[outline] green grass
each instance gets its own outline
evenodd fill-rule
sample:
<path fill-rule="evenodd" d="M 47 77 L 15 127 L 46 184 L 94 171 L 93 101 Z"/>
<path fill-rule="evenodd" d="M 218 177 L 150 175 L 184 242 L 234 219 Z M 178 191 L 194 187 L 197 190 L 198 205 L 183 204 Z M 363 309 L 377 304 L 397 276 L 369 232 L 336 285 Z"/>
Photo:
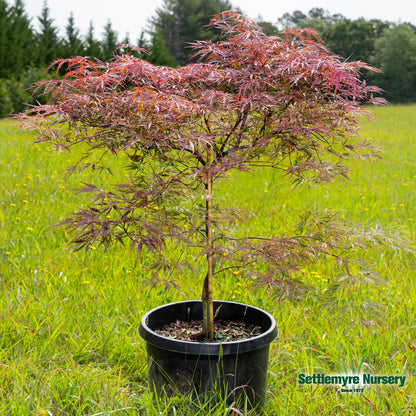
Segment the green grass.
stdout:
<path fill-rule="evenodd" d="M 150 255 L 139 262 L 129 248 L 115 247 L 104 253 L 100 250 L 74 253 L 68 250 L 66 231 L 55 225 L 82 204 L 82 198 L 70 190 L 79 187 L 80 180 L 98 183 L 112 181 L 109 177 L 99 178 L 91 172 L 66 180 L 60 172 L 78 155 L 51 151 L 45 144 L 33 144 L 34 136 L 20 131 L 14 122 L 2 121 L 0 125 L 0 277 L 2 289 L 0 300 L 0 415 L 189 415 L 188 402 L 176 398 L 164 403 L 154 403 L 146 383 L 147 366 L 144 343 L 138 336 L 137 329 L 143 312 L 166 302 L 199 297 L 200 285 L 197 278 L 185 273 L 181 278 L 181 290 L 150 289 L 143 284 Z M 360 306 L 365 301 L 379 305 L 378 312 L 362 316 L 360 307 L 343 315 L 322 307 L 321 303 L 311 298 L 295 302 L 280 300 L 256 290 L 239 275 L 219 278 L 216 284 L 216 297 L 250 303 L 264 308 L 275 316 L 280 332 L 272 346 L 265 415 L 409 415 L 416 411 L 416 349 L 414 255 L 404 252 L 394 253 L 387 250 L 367 254 L 385 281 L 376 287 L 362 287 L 353 293 L 354 299 L 340 299 Z M 414 128 L 416 105 L 374 109 L 377 121 L 371 124 L 363 122 L 364 136 L 376 138 L 384 151 L 383 162 L 353 162 L 350 181 L 340 180 L 334 184 L 293 189 L 278 173 L 237 176 L 226 189 L 223 200 L 238 201 L 240 206 L 256 214 L 244 225 L 253 232 L 272 233 L 296 223 L 300 211 L 314 206 L 341 210 L 347 218 L 373 226 L 398 227 L 415 239 L 416 179 L 416 144 Z M 362 394 L 346 394 L 333 387 L 299 386 L 297 380 L 300 373 L 338 374 L 347 372 L 401 375 L 408 377 L 404 386 L 368 386 Z M 328 269 L 323 264 L 321 269 L 304 270 L 304 279 L 325 289 Z M 233 414 L 223 407 L 211 413 L 217 415 Z M 210 414 L 202 406 L 191 413 L 201 415 Z"/>

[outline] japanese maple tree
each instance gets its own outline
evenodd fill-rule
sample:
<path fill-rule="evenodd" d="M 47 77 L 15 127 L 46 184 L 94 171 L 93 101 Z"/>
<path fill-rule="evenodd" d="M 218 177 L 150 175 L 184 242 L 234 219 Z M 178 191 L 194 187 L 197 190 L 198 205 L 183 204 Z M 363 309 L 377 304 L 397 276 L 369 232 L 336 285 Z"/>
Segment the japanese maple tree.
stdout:
<path fill-rule="evenodd" d="M 348 261 L 343 262 L 341 254 L 350 242 L 344 233 L 325 230 L 324 226 L 334 225 L 330 218 L 303 226 L 295 236 L 240 236 L 231 226 L 243 215 L 233 208 L 218 206 L 216 196 L 229 171 L 268 168 L 280 169 L 294 180 L 328 181 L 347 172 L 344 161 L 353 157 L 374 157 L 378 153 L 369 143 L 360 139 L 358 125 L 363 103 L 383 101 L 372 96 L 379 90 L 360 81 L 360 70 L 375 70 L 361 62 L 348 62 L 330 53 L 313 30 L 288 30 L 279 37 L 265 35 L 259 26 L 235 12 L 218 13 L 210 24 L 222 30 L 223 37 L 219 42 L 203 41 L 194 43 L 195 63 L 176 68 L 157 66 L 137 57 L 124 46 L 108 63 L 82 56 L 56 61 L 57 73 L 65 69 L 65 76 L 38 85 L 51 95 L 50 104 L 36 106 L 20 117 L 33 129 L 37 129 L 39 138 L 54 144 L 59 150 L 82 144 L 92 155 L 107 152 L 128 157 L 131 169 L 130 180 L 106 190 L 86 183 L 84 191 L 94 194 L 90 206 L 76 213 L 62 223 L 78 231 L 73 243 L 79 248 L 87 248 L 99 241 L 105 245 L 128 240 L 140 251 L 144 248 L 162 253 L 160 266 L 168 267 L 169 256 L 162 254 L 169 244 L 185 244 L 190 250 L 196 248 L 206 259 L 206 276 L 203 282 L 204 330 L 209 340 L 213 339 L 212 281 L 214 274 L 249 265 L 255 260 L 263 266 L 253 271 L 260 281 L 279 290 L 295 290 L 293 274 L 303 261 L 312 261 L 322 254 L 337 257 L 348 270 Z M 72 169 L 82 169 L 92 162 L 81 161 Z"/>

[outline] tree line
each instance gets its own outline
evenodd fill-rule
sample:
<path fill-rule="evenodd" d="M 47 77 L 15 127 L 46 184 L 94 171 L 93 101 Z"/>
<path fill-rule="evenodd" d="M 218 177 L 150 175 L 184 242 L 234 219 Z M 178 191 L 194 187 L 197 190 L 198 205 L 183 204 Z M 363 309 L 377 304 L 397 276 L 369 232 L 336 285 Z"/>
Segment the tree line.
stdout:
<path fill-rule="evenodd" d="M 325 45 L 335 53 L 349 60 L 362 61 L 366 62 L 382 71 L 380 74 L 370 73 L 363 74 L 364 78 L 385 90 L 385 98 L 392 103 L 401 103 L 416 102 L 416 27 L 409 23 L 396 23 L 374 19 L 368 20 L 362 18 L 354 20 L 350 20 L 339 14 L 332 15 L 328 12 L 319 8 L 314 8 L 306 15 L 299 11 L 282 16 L 278 21 L 281 27 L 312 27 L 317 29 L 324 41 Z"/>
<path fill-rule="evenodd" d="M 97 37 L 92 21 L 86 33 L 81 33 L 72 14 L 68 17 L 62 36 L 55 25 L 46 1 L 37 19 L 37 30 L 26 13 L 24 0 L 14 0 L 13 4 L 0 0 L 0 116 L 22 111 L 26 106 L 46 99 L 30 92 L 29 87 L 36 81 L 46 76 L 44 70 L 54 59 L 82 55 L 92 56 L 102 60 L 108 60 L 121 42 L 145 48 L 152 53 L 141 56 L 155 64 L 172 66 L 183 65 L 191 61 L 190 42 L 202 39 L 217 40 L 221 34 L 205 27 L 213 14 L 233 8 L 229 0 L 166 0 L 150 20 L 147 30 L 143 30 L 139 39 L 120 38 L 109 20 L 103 29 L 101 37 Z M 416 102 L 416 27 L 409 23 L 396 23 L 372 19 L 362 19 L 351 20 L 339 14 L 331 14 L 322 8 L 313 8 L 306 15 L 300 11 L 285 14 L 272 23 L 258 17 L 258 23 L 268 35 L 280 35 L 285 28 L 312 27 L 317 29 L 325 44 L 335 53 L 349 60 L 362 60 L 383 70 L 380 74 L 362 74 L 368 81 L 386 90 L 385 97 L 392 102 Z"/>
<path fill-rule="evenodd" d="M 101 39 L 97 39 L 93 22 L 90 23 L 87 33 L 83 36 L 76 25 L 74 16 L 70 13 L 62 37 L 59 33 L 59 30 L 50 14 L 50 10 L 46 1 L 37 19 L 38 29 L 34 28 L 31 20 L 26 13 L 24 0 L 15 0 L 13 4 L 8 4 L 6 0 L 0 0 L 0 116 L 11 114 L 22 111 L 28 105 L 43 101 L 47 98 L 33 94 L 29 87 L 37 81 L 50 75 L 45 74 L 45 68 L 57 58 L 84 55 L 94 56 L 102 60 L 109 59 L 119 43 L 118 35 L 109 20 L 104 29 Z M 129 42 L 128 38 L 122 41 Z"/>

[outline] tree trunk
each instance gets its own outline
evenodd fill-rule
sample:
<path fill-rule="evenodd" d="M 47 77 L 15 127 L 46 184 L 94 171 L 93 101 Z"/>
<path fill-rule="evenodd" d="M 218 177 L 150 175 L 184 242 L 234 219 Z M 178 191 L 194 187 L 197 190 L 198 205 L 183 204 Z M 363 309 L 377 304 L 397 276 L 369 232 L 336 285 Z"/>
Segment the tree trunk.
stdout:
<path fill-rule="evenodd" d="M 206 205 L 206 222 L 207 252 L 206 256 L 208 268 L 207 274 L 204 281 L 202 295 L 203 319 L 203 331 L 211 342 L 214 338 L 214 326 L 213 322 L 214 318 L 213 311 L 213 300 L 212 279 L 214 266 L 213 255 L 212 219 L 212 177 L 208 167 L 206 177 L 205 191 Z"/>

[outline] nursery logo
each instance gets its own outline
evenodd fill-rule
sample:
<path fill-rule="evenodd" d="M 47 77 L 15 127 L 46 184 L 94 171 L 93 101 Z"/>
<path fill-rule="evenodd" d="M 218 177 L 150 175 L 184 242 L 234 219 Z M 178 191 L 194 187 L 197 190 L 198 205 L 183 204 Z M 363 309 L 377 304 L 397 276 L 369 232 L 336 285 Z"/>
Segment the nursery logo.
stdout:
<path fill-rule="evenodd" d="M 400 387 L 404 387 L 406 376 L 380 375 L 374 375 L 366 373 L 360 374 L 350 374 L 328 375 L 323 373 L 308 375 L 302 373 L 298 375 L 298 385 L 302 386 L 314 384 L 315 385 L 332 385 L 341 386 L 341 392 L 363 392 L 364 387 L 371 385 L 396 385 Z"/>

